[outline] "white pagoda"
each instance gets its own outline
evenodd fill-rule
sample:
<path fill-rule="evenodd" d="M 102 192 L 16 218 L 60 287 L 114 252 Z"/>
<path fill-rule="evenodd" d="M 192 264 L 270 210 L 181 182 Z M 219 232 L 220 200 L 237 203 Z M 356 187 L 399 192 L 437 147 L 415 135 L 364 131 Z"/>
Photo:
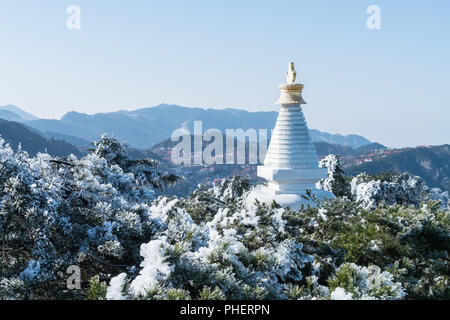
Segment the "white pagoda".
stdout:
<path fill-rule="evenodd" d="M 319 180 L 327 177 L 327 168 L 319 168 L 317 154 L 313 143 L 303 114 L 301 105 L 306 103 L 302 96 L 303 84 L 295 84 L 296 72 L 291 61 L 287 75 L 287 83 L 279 85 L 281 96 L 277 102 L 281 107 L 266 155 L 264 165 L 257 168 L 257 175 L 267 180 L 269 185 L 258 191 L 262 199 L 269 201 L 274 200 L 282 204 L 289 205 L 308 202 L 300 195 L 306 195 L 307 188 L 319 199 L 335 197 L 332 193 L 317 189 L 316 184 Z M 258 194 L 254 194 L 253 198 L 258 198 Z"/>

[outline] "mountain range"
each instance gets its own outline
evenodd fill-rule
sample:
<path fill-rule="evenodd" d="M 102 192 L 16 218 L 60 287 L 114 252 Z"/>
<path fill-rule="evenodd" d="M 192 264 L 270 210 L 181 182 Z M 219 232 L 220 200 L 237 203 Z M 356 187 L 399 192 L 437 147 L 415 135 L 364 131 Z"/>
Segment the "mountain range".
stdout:
<path fill-rule="evenodd" d="M 329 154 L 336 154 L 341 156 L 341 160 L 345 173 L 352 177 L 364 172 L 375 175 L 388 171 L 405 172 L 420 176 L 431 187 L 437 187 L 445 191 L 450 191 L 450 145 L 433 146 L 412 148 L 390 149 L 378 143 L 373 143 L 357 148 L 324 142 L 314 142 L 315 147 L 319 158 L 323 158 Z M 200 183 L 206 184 L 210 183 L 215 179 L 222 179 L 234 175 L 242 176 L 256 181 L 256 165 L 238 165 L 176 166 L 177 173 L 186 177 L 187 181 L 175 189 L 176 194 L 186 196 Z M 152 147 L 151 151 L 164 160 L 170 161 L 172 148 L 179 142 L 172 142 L 170 138 Z M 210 143 L 203 143 L 203 149 Z M 248 142 L 245 149 L 248 156 Z M 226 152 L 224 143 L 223 155 Z"/>
<path fill-rule="evenodd" d="M 274 112 L 252 112 L 235 109 L 211 109 L 191 108 L 174 105 L 161 104 L 157 106 L 129 111 L 121 111 L 106 113 L 99 113 L 91 115 L 71 111 L 64 115 L 60 120 L 50 119 L 38 119 L 14 106 L 0 107 L 0 110 L 8 113 L 0 113 L 0 118 L 21 122 L 32 128 L 39 130 L 47 138 L 62 139 L 75 145 L 84 147 L 104 133 L 111 134 L 121 141 L 126 143 L 135 148 L 148 149 L 171 136 L 173 131 L 183 127 L 193 132 L 194 121 L 202 121 L 202 130 L 216 128 L 223 132 L 227 129 L 267 129 L 269 133 L 273 129 L 278 113 Z M 350 146 L 356 148 L 369 144 L 370 140 L 358 135 L 348 135 L 332 134 L 312 129 L 310 131 L 313 141 L 319 141 Z"/>
<path fill-rule="evenodd" d="M 102 129 L 94 130 L 96 125 L 102 128 L 109 127 L 118 138 L 129 135 L 134 143 L 129 149 L 130 156 L 137 159 L 147 157 L 158 159 L 167 159 L 167 147 L 174 143 L 167 139 L 170 135 L 165 129 L 166 135 L 160 140 L 163 135 L 159 130 L 164 129 L 163 123 L 176 127 L 183 126 L 188 127 L 197 116 L 204 119 L 203 130 L 214 126 L 220 128 L 240 119 L 236 125 L 243 127 L 260 123 L 265 126 L 270 126 L 270 116 L 274 122 L 277 113 L 266 112 L 256 113 L 230 109 L 225 110 L 195 109 L 191 112 L 198 115 L 191 115 L 184 113 L 191 109 L 175 106 L 162 106 L 137 110 L 132 112 L 124 111 L 90 116 L 77 113 L 69 113 L 60 120 L 42 120 L 13 106 L 0 107 L 0 118 L 5 118 L 10 120 L 0 120 L 0 136 L 15 149 L 21 143 L 22 149 L 33 155 L 37 153 L 46 151 L 54 156 L 83 155 L 92 140 L 97 139 Z M 450 145 L 396 149 L 388 149 L 379 143 L 373 143 L 360 136 L 349 136 L 333 135 L 311 130 L 319 158 L 332 153 L 341 155 L 346 172 L 351 175 L 363 172 L 374 174 L 385 171 L 409 172 L 422 177 L 428 185 L 450 191 Z M 240 168 L 234 168 L 216 167 L 215 175 L 222 170 L 224 174 L 241 174 Z M 137 145 L 145 146 L 145 139 L 152 141 L 162 141 L 151 148 L 132 148 Z M 145 138 L 132 138 L 140 131 Z M 133 128 L 132 124 L 141 122 L 143 127 Z M 83 135 L 89 127 L 91 135 Z M 115 122 L 118 130 L 112 130 Z M 222 127 L 219 125 L 223 115 Z M 45 131 L 37 130 L 42 127 Z M 123 126 L 127 130 L 121 130 Z M 149 135 L 153 132 L 154 136 Z"/>
<path fill-rule="evenodd" d="M 345 168 L 346 173 L 350 175 L 355 175 L 362 172 L 370 174 L 377 174 L 384 171 L 407 172 L 419 176 L 424 179 L 427 184 L 431 187 L 437 187 L 450 192 L 450 144 L 436 146 L 422 146 L 414 148 L 405 148 L 392 150 L 380 156 L 376 156 L 370 161 L 365 162 Z"/>
<path fill-rule="evenodd" d="M 54 156 L 65 157 L 71 154 L 78 156 L 78 157 L 82 155 L 79 149 L 73 145 L 61 140 L 46 139 L 40 134 L 34 130 L 28 128 L 23 124 L 16 122 L 0 119 L 0 137 L 14 149 L 17 150 L 18 146 L 21 146 L 22 150 L 27 151 L 32 156 L 36 155 L 39 152 L 44 153 L 48 153 Z"/>
<path fill-rule="evenodd" d="M 7 116 L 15 118 L 14 122 L 15 121 L 24 122 L 29 121 L 36 120 L 39 118 L 29 113 L 14 105 L 7 105 L 5 106 L 0 106 L 0 118 L 7 120 L 13 120 L 11 119 L 7 119 L 2 116 L 9 117 Z"/>
<path fill-rule="evenodd" d="M 380 152 L 388 149 L 387 147 L 378 143 L 371 143 L 357 148 L 353 148 L 349 146 L 319 141 L 314 143 L 318 157 L 322 158 L 330 154 L 336 154 L 342 156 L 347 163 L 349 163 L 356 158 L 363 157 L 368 154 L 376 152 Z M 171 139 L 167 139 L 153 146 L 150 151 L 157 155 L 161 158 L 170 161 L 173 148 L 180 142 L 178 141 L 172 141 Z M 260 159 L 259 148 L 258 144 L 254 145 L 255 143 L 247 140 L 245 143 L 245 150 L 244 148 L 246 163 L 248 163 L 249 150 L 255 150 L 258 155 L 257 163 L 261 164 L 264 159 Z M 223 163 L 227 163 L 226 157 L 227 151 L 227 145 L 228 141 L 227 137 L 223 134 L 222 147 Z M 237 140 L 235 137 L 233 146 L 234 154 L 234 161 L 236 161 L 237 147 Z M 210 144 L 209 142 L 202 141 L 202 150 L 205 150 L 206 146 Z M 194 144 L 194 136 L 191 136 L 191 148 Z M 263 144 L 268 142 L 260 142 Z"/>

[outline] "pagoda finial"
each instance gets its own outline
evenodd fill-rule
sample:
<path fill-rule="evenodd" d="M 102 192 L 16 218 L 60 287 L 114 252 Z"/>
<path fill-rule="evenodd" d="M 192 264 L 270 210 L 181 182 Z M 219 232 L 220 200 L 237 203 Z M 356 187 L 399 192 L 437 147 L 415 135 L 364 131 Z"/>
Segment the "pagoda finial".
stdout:
<path fill-rule="evenodd" d="M 295 83 L 296 75 L 296 71 L 294 67 L 294 62 L 290 62 L 287 74 L 286 73 L 287 84 L 293 84 Z"/>
<path fill-rule="evenodd" d="M 303 84 L 299 84 L 295 83 L 297 73 L 294 67 L 294 63 L 290 61 L 288 71 L 286 74 L 286 81 L 287 83 L 279 85 L 280 91 L 281 89 L 281 94 L 279 100 L 275 103 L 285 105 L 297 105 L 306 104 L 302 96 Z"/>

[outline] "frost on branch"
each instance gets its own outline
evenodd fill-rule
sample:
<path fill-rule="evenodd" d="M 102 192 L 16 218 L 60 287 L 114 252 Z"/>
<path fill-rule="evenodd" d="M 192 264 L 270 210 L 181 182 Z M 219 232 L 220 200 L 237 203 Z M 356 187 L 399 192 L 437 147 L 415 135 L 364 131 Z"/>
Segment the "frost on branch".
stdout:
<path fill-rule="evenodd" d="M 69 165 L 54 166 L 48 154 L 38 154 L 33 159 L 21 150 L 14 152 L 1 139 L 0 144 L 0 243 L 2 250 L 0 257 L 0 267 L 1 297 L 28 298 L 37 298 L 36 291 L 40 294 L 39 298 L 56 298 L 66 294 L 72 297 L 81 297 L 85 294 L 80 290 L 68 291 L 66 287 L 66 268 L 71 265 L 78 265 L 86 276 L 114 272 L 121 269 L 125 271 L 128 264 L 140 262 L 139 249 L 141 243 L 149 242 L 163 224 L 159 216 L 153 214 L 151 207 L 155 197 L 155 189 L 165 184 L 166 173 L 160 172 L 155 163 L 150 160 L 144 164 L 131 161 L 123 153 L 123 148 L 115 141 L 102 138 L 97 150 L 81 159 L 71 156 L 66 160 Z"/>
<path fill-rule="evenodd" d="M 332 192 L 335 196 L 340 197 L 351 197 L 351 189 L 350 184 L 346 177 L 344 172 L 341 167 L 339 156 L 331 154 L 321 160 L 318 167 L 327 168 L 328 172 L 328 177 L 319 181 L 317 184 L 317 188 Z"/>
<path fill-rule="evenodd" d="M 296 211 L 273 202 L 269 205 L 256 201 L 247 204 L 246 195 L 252 190 L 249 181 L 235 176 L 212 188 L 200 187 L 187 199 L 155 195 L 166 175 L 158 167 L 128 160 L 123 146 L 110 138 L 103 137 L 96 150 L 81 159 L 72 156 L 67 159 L 68 165 L 54 166 L 49 155 L 39 154 L 33 159 L 21 150 L 15 152 L 0 142 L 0 153 L 0 298 L 6 299 L 327 299 L 445 299 L 449 296 L 448 255 L 450 239 L 450 221 L 446 194 L 427 187 L 416 178 L 408 175 L 377 177 L 359 175 L 354 181 L 351 195 L 323 201 L 316 208 L 304 207 Z M 68 290 L 66 270 L 69 265 L 78 265 L 82 273 L 81 290 Z M 331 183 L 334 192 L 339 189 Z"/>
<path fill-rule="evenodd" d="M 354 299 L 363 300 L 367 300 L 380 299 L 385 300 L 400 299 L 404 297 L 405 293 L 401 284 L 393 282 L 393 275 L 385 271 L 382 272 L 378 266 L 361 267 L 354 264 L 344 264 L 338 268 L 334 277 L 329 280 L 331 293 L 330 298 L 334 300 L 350 300 Z"/>
<path fill-rule="evenodd" d="M 99 141 L 93 143 L 95 147 L 93 154 L 105 159 L 111 165 L 117 165 L 124 170 L 124 172 L 133 174 L 136 182 L 142 185 L 151 185 L 156 189 L 163 190 L 175 183 L 179 180 L 179 177 L 169 173 L 160 171 L 158 168 L 159 162 L 155 160 L 149 159 L 134 160 L 129 158 L 127 155 L 127 146 L 121 143 L 115 139 L 104 134 Z"/>
<path fill-rule="evenodd" d="M 447 192 L 443 192 L 437 188 L 429 188 L 420 177 L 411 175 L 407 173 L 400 174 L 394 173 L 390 173 L 379 177 L 373 177 L 366 174 L 361 174 L 352 179 L 351 184 L 351 191 L 353 198 L 367 208 L 374 208 L 380 203 L 384 203 L 388 205 L 400 204 L 407 205 L 413 205 L 418 206 L 421 202 L 433 200 L 440 200 L 443 206 L 447 206 L 449 199 Z"/>

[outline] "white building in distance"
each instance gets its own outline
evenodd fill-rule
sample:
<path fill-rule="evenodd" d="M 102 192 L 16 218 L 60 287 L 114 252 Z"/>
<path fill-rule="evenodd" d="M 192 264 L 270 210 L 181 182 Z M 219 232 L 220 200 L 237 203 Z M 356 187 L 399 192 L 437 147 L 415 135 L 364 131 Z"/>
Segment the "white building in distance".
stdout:
<path fill-rule="evenodd" d="M 271 203 L 273 199 L 280 204 L 294 206 L 303 203 L 314 203 L 303 198 L 302 195 L 306 195 L 308 189 L 318 199 L 335 197 L 332 193 L 317 189 L 316 184 L 319 180 L 327 177 L 327 168 L 319 168 L 318 157 L 304 117 L 301 104 L 306 104 L 302 96 L 303 84 L 295 84 L 296 72 L 291 61 L 287 75 L 287 84 L 280 84 L 281 96 L 277 102 L 281 107 L 271 139 L 263 166 L 258 166 L 257 174 L 268 181 L 268 185 L 257 189 L 249 195 L 248 201 L 257 200 Z"/>

